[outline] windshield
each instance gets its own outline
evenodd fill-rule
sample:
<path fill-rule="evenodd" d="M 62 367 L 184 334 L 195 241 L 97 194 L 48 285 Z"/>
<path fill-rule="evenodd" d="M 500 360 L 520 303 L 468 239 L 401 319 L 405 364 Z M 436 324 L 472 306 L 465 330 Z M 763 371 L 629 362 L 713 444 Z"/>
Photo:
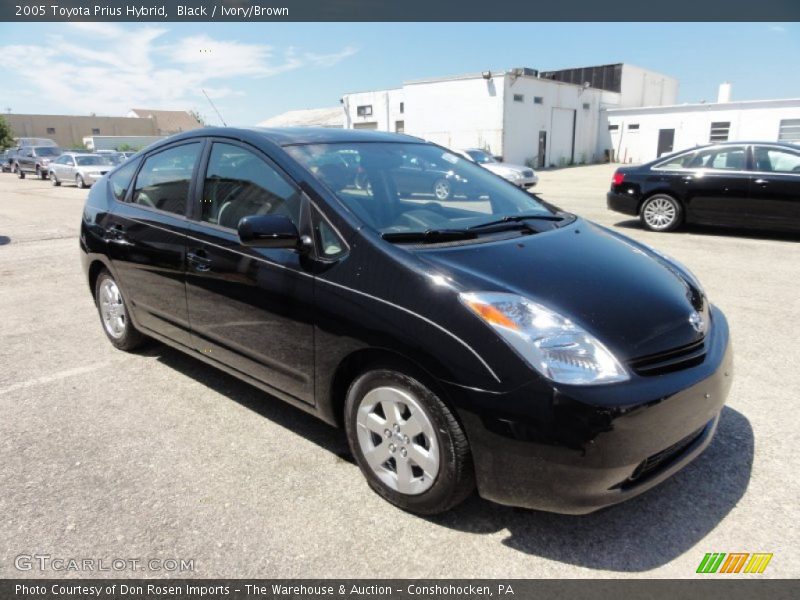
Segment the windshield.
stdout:
<path fill-rule="evenodd" d="M 494 157 L 483 151 L 479 150 L 467 150 L 466 152 L 476 163 L 481 164 L 492 163 L 497 162 Z"/>
<path fill-rule="evenodd" d="M 78 156 L 74 158 L 76 159 L 77 165 L 82 166 L 105 165 L 110 165 L 111 163 L 106 157 L 100 156 Z"/>
<path fill-rule="evenodd" d="M 53 147 L 38 147 L 34 150 L 36 150 L 36 155 L 40 157 L 53 156 L 59 156 L 61 153 L 60 149 Z"/>
<path fill-rule="evenodd" d="M 552 212 L 527 193 L 504 181 L 468 160 L 431 144 L 413 143 L 366 143 L 362 142 L 288 146 L 286 150 L 310 170 L 335 193 L 342 203 L 367 224 L 382 233 L 414 233 L 447 229 L 465 229 L 516 215 L 552 216 Z"/>

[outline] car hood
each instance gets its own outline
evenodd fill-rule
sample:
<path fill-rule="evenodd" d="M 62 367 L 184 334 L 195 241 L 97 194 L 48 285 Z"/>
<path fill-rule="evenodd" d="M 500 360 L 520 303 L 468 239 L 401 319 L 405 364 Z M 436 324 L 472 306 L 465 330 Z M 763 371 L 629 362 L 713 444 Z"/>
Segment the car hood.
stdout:
<path fill-rule="evenodd" d="M 698 311 L 708 324 L 708 306 L 703 294 L 679 268 L 645 246 L 587 221 L 579 219 L 564 227 L 503 241 L 472 244 L 445 248 L 422 248 L 417 256 L 430 267 L 453 280 L 461 291 L 505 291 L 525 296 L 570 318 L 598 338 L 623 361 L 648 356 L 697 342 L 705 336 L 690 323 L 689 316 Z"/>

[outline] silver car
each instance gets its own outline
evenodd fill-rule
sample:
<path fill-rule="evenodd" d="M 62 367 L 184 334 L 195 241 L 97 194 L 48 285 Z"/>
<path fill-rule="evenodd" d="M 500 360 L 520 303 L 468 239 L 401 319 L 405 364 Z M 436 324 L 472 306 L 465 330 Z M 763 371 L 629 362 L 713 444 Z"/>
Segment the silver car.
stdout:
<path fill-rule="evenodd" d="M 480 149 L 472 148 L 459 151 L 458 154 L 496 174 L 504 178 L 519 187 L 528 188 L 534 187 L 538 182 L 538 177 L 533 169 L 526 166 L 500 162 L 487 152 Z"/>
<path fill-rule="evenodd" d="M 89 187 L 114 167 L 113 163 L 104 156 L 96 154 L 68 152 L 63 154 L 49 165 L 49 177 L 53 186 L 59 186 L 64 182 L 74 183 L 79 188 Z"/>

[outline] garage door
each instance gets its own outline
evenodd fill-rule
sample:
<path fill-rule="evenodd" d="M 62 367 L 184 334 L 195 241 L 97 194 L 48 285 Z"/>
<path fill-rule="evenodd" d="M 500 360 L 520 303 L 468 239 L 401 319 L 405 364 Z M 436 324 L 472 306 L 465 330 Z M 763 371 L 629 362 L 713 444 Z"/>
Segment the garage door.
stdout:
<path fill-rule="evenodd" d="M 574 145 L 574 135 L 575 113 L 575 109 L 553 108 L 552 113 L 550 151 L 548 159 L 548 165 L 561 166 L 565 166 L 569 164 L 573 161 Z"/>

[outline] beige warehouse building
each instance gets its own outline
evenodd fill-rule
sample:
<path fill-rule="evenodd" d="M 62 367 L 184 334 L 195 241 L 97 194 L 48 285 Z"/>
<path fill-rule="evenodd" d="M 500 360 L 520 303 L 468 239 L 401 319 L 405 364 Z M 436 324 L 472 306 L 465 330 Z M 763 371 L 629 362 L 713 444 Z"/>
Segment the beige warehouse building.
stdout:
<path fill-rule="evenodd" d="M 66 148 L 82 146 L 84 137 L 95 136 L 164 136 L 201 127 L 201 123 L 187 111 L 168 111 L 136 109 L 124 117 L 24 114 L 6 114 L 4 117 L 16 138 L 32 137 L 53 139 L 59 146 Z"/>

